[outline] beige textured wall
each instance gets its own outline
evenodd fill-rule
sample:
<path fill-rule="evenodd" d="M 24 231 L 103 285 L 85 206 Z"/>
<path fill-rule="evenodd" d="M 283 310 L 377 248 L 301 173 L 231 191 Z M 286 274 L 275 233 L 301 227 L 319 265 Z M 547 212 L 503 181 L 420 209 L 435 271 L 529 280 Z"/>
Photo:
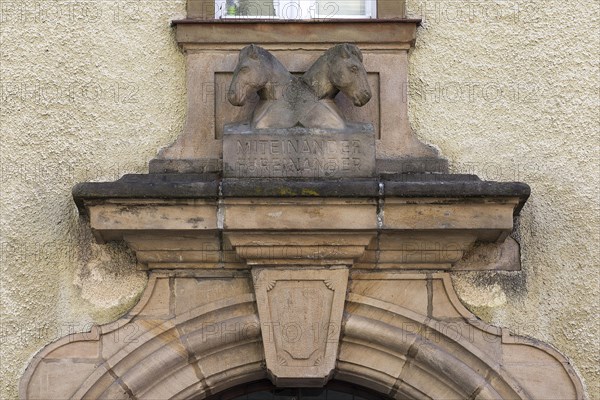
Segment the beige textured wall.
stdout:
<path fill-rule="evenodd" d="M 135 303 L 146 283 L 145 274 L 136 271 L 133 256 L 123 244 L 94 245 L 88 225 L 80 221 L 69 191 L 76 182 L 113 180 L 125 173 L 143 173 L 158 148 L 168 145 L 182 129 L 186 107 L 184 57 L 176 46 L 170 20 L 185 17 L 185 1 L 53 0 L 9 2 L 2 0 L 0 79 L 1 88 L 1 192 L 2 358 L 0 399 L 16 399 L 18 381 L 29 359 L 43 346 L 72 330 L 81 331 L 94 322 L 110 322 Z"/>
<path fill-rule="evenodd" d="M 87 224 L 79 219 L 69 191 L 77 181 L 112 180 L 127 172 L 146 172 L 146 162 L 181 131 L 185 112 L 184 60 L 174 41 L 168 21 L 185 15 L 185 0 L 9 2 L 2 0 L 0 33 L 1 137 L 0 211 L 2 302 L 0 399 L 15 399 L 17 383 L 30 357 L 45 344 L 74 330 L 81 331 L 93 322 L 108 323 L 133 305 L 145 285 L 145 274 L 136 272 L 133 257 L 123 245 L 94 245 Z M 502 2 L 408 1 L 409 16 L 423 15 L 426 19 L 411 57 L 410 113 L 413 126 L 422 139 L 439 147 L 452 163 L 454 172 L 474 172 L 488 180 L 523 180 L 532 186 L 533 195 L 525 208 L 518 233 L 523 247 L 523 272 L 498 274 L 478 273 L 456 275 L 455 282 L 462 300 L 485 320 L 549 342 L 571 358 L 587 384 L 591 398 L 600 398 L 598 359 L 598 215 L 598 104 L 599 100 L 598 55 L 598 2 L 591 0 L 576 2 L 507 0 Z"/>
<path fill-rule="evenodd" d="M 422 15 L 425 20 L 410 59 L 410 121 L 421 139 L 438 146 L 451 161 L 453 172 L 472 172 L 487 180 L 524 181 L 532 187 L 532 196 L 523 210 L 518 231 L 522 247 L 522 272 L 457 274 L 454 279 L 458 294 L 469 308 L 486 321 L 549 342 L 570 358 L 584 379 L 591 399 L 600 399 L 600 373 L 598 356 L 599 306 L 599 178 L 600 86 L 598 70 L 600 34 L 596 28 L 599 24 L 599 3 L 595 1 L 564 2 L 555 0 L 479 2 L 408 0 L 408 15 Z"/>

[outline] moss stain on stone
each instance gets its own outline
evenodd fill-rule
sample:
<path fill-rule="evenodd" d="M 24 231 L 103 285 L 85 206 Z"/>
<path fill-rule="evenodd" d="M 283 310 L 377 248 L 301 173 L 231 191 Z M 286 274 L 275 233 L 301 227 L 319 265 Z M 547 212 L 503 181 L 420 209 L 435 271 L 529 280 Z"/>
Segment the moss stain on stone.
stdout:
<path fill-rule="evenodd" d="M 316 190 L 312 189 L 302 189 L 302 195 L 309 196 L 313 196 L 318 197 L 320 194 Z"/>
<path fill-rule="evenodd" d="M 282 187 L 278 189 L 277 190 L 278 195 L 285 196 L 294 196 L 298 194 L 293 190 L 289 188 L 285 187 Z"/>

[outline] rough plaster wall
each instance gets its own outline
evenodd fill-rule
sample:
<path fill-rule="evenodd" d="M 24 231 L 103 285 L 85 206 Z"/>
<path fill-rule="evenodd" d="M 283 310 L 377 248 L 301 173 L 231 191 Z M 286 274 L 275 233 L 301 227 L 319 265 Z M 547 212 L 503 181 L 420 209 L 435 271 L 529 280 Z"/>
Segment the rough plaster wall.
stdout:
<path fill-rule="evenodd" d="M 409 16 L 423 15 L 425 23 L 418 33 L 417 45 L 410 57 L 409 107 L 411 123 L 422 140 L 437 145 L 451 162 L 453 172 L 476 173 L 484 179 L 506 181 L 519 180 L 531 184 L 532 196 L 523 210 L 516 235 L 522 246 L 522 273 L 455 273 L 454 280 L 459 295 L 468 307 L 486 321 L 549 342 L 570 358 L 584 379 L 591 399 L 600 399 L 600 366 L 598 341 L 599 323 L 599 189 L 600 90 L 599 73 L 600 30 L 598 1 L 501 1 L 470 2 L 409 0 L 407 6 Z"/>
<path fill-rule="evenodd" d="M 184 57 L 175 42 L 170 20 L 185 16 L 185 0 L 136 1 L 82 0 L 63 1 L 45 0 L 36 2 L 2 1 L 0 50 L 1 122 L 1 301 L 2 305 L 0 399 L 16 399 L 18 382 L 30 358 L 44 345 L 70 332 L 88 329 L 92 322 L 107 323 L 134 305 L 146 283 L 145 274 L 136 271 L 134 258 L 124 245 L 95 245 L 88 225 L 80 220 L 70 194 L 72 186 L 78 182 L 115 180 L 123 174 L 147 172 L 147 163 L 160 147 L 168 145 L 182 129 L 185 113 L 185 72 Z"/>
<path fill-rule="evenodd" d="M 2 303 L 0 399 L 15 399 L 18 380 L 31 356 L 50 341 L 95 322 L 110 322 L 134 304 L 145 284 L 145 275 L 136 272 L 133 258 L 123 245 L 94 245 L 87 225 L 78 218 L 69 189 L 78 181 L 113 180 L 128 172 L 146 172 L 146 162 L 181 131 L 185 112 L 184 60 L 174 41 L 167 21 L 185 15 L 185 0 L 137 1 L 46 1 L 24 4 L 2 1 L 2 22 L 0 26 L 1 142 L 1 295 Z M 487 180 L 522 180 L 532 185 L 533 195 L 523 212 L 518 233 L 522 244 L 524 272 L 500 274 L 479 273 L 455 275 L 456 286 L 465 304 L 489 322 L 550 342 L 571 358 L 586 381 L 591 398 L 600 398 L 598 362 L 598 190 L 598 44 L 598 2 L 592 1 L 571 2 L 506 0 L 499 2 L 408 2 L 409 15 L 423 15 L 426 19 L 411 57 L 410 113 L 413 126 L 422 139 L 439 147 L 452 163 L 455 172 L 475 172 Z M 18 9 L 25 4 L 38 4 L 37 8 Z"/>

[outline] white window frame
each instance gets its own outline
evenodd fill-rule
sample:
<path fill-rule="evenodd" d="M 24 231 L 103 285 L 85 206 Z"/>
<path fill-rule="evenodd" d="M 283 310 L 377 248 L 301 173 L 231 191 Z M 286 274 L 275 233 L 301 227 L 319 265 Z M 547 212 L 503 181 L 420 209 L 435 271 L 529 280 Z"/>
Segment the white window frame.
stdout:
<path fill-rule="evenodd" d="M 333 8 L 332 13 L 324 15 L 318 15 L 319 3 L 324 4 L 330 3 L 335 6 L 336 0 L 273 0 L 276 15 L 257 15 L 253 16 L 227 15 L 226 4 L 227 0 L 215 0 L 215 18 L 220 19 L 275 19 L 288 20 L 335 19 L 363 19 L 376 18 L 377 14 L 377 0 L 363 0 L 365 3 L 365 14 L 361 15 L 349 15 L 337 14 Z M 260 6 L 262 0 L 253 0 Z M 264 0 L 266 5 L 269 1 Z"/>

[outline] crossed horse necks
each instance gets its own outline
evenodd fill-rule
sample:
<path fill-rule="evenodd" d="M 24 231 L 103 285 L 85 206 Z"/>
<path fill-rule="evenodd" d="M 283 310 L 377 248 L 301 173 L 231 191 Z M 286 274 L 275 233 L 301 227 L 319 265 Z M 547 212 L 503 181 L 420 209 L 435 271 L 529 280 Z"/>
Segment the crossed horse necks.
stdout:
<path fill-rule="evenodd" d="M 257 129 L 302 127 L 341 130 L 346 128 L 346 120 L 333 100 L 340 91 L 350 98 L 356 106 L 360 107 L 366 104 L 372 97 L 363 62 L 362 54 L 356 45 L 348 44 L 340 44 L 330 49 L 317 60 L 303 76 L 297 77 L 293 75 L 268 51 L 256 45 L 247 46 L 241 50 L 228 93 L 228 101 L 235 106 L 243 106 L 251 94 L 258 93 L 259 100 L 251 119 L 251 127 Z"/>

